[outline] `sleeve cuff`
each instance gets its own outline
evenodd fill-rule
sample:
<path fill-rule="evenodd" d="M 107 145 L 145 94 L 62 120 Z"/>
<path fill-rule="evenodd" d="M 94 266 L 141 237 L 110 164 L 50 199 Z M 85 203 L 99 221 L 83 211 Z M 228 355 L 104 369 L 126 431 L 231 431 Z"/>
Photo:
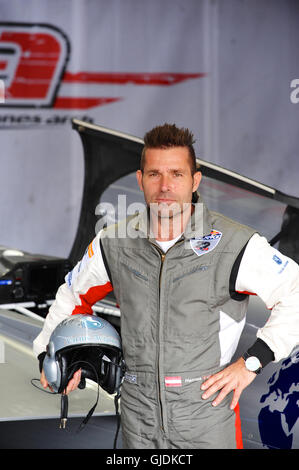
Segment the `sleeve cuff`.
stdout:
<path fill-rule="evenodd" d="M 247 352 L 250 356 L 254 356 L 258 358 L 263 367 L 264 367 L 269 363 L 275 359 L 275 356 L 273 352 L 265 342 L 259 338 L 258 337 L 256 341 L 247 351 Z"/>

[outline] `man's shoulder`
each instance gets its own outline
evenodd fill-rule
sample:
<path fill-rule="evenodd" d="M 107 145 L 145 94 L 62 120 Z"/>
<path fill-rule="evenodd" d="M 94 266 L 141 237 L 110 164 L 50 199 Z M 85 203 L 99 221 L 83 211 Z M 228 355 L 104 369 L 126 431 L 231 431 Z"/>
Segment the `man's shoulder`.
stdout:
<path fill-rule="evenodd" d="M 222 247 L 226 246 L 227 249 L 238 252 L 240 248 L 246 245 L 247 243 L 257 231 L 255 228 L 249 226 L 218 212 L 212 211 L 210 214 L 213 229 L 218 231 L 222 233 Z"/>
<path fill-rule="evenodd" d="M 210 211 L 210 215 L 212 223 L 217 229 L 216 225 L 218 225 L 220 231 L 220 227 L 227 230 L 234 231 L 241 231 L 250 234 L 256 233 L 257 231 L 256 229 L 248 225 L 244 224 L 237 220 L 231 218 L 221 213 L 219 213 L 215 211 Z"/>
<path fill-rule="evenodd" d="M 118 221 L 103 228 L 98 235 L 101 240 L 106 240 L 104 239 L 113 240 L 120 240 L 128 238 L 135 238 L 136 234 L 135 232 L 139 230 L 140 218 L 140 213 L 135 213 L 137 214 L 130 215 Z M 134 232 L 132 237 L 132 232 Z"/>

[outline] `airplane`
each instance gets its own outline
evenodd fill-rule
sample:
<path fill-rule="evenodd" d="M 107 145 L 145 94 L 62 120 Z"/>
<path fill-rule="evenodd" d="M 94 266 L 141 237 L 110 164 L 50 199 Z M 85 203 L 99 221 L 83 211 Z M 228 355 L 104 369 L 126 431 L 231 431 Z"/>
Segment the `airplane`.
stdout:
<path fill-rule="evenodd" d="M 76 235 L 67 260 L 56 260 L 63 268 L 73 266 L 82 258 L 86 247 L 101 228 L 122 218 L 129 206 L 132 214 L 144 204 L 143 193 L 139 190 L 135 176 L 144 142 L 141 138 L 78 119 L 72 119 L 72 127 L 80 135 L 84 156 L 84 185 L 80 216 Z M 299 198 L 285 194 L 276 189 L 210 162 L 197 157 L 197 164 L 203 175 L 200 185 L 199 192 L 209 208 L 254 228 L 284 254 L 299 263 Z M 295 449 L 299 447 L 299 344 L 286 359 L 276 363 L 270 363 L 243 392 L 239 402 L 242 427 L 243 445 L 245 449 Z M 270 314 L 263 302 L 256 296 L 250 296 L 248 311 L 245 324 L 234 358 L 238 358 L 255 341 L 257 329 L 265 324 Z M 8 320 L 7 311 L 12 310 L 24 314 L 36 330 L 43 320 L 37 309 L 29 310 L 36 305 L 37 300 L 24 297 L 0 305 Z M 107 319 L 119 330 L 120 324 L 121 312 L 112 291 L 107 297 L 93 306 L 94 313 Z M 48 306 L 51 300 L 44 295 L 44 301 Z M 106 412 L 110 415 L 114 414 L 112 406 Z M 0 288 L 2 278 L 0 269 Z M 0 313 L 0 321 L 4 320 Z M 43 301 L 39 296 L 38 302 Z"/>

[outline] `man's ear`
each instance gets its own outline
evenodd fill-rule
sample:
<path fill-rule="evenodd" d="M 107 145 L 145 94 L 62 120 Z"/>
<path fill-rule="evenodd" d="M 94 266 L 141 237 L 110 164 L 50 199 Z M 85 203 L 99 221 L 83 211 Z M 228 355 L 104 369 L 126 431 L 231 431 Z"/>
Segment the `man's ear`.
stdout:
<path fill-rule="evenodd" d="M 143 191 L 143 187 L 142 180 L 143 175 L 141 170 L 137 170 L 136 173 L 136 177 L 138 185 L 141 191 Z"/>
<path fill-rule="evenodd" d="M 202 173 L 199 171 L 198 171 L 193 174 L 193 192 L 197 190 L 202 178 Z"/>

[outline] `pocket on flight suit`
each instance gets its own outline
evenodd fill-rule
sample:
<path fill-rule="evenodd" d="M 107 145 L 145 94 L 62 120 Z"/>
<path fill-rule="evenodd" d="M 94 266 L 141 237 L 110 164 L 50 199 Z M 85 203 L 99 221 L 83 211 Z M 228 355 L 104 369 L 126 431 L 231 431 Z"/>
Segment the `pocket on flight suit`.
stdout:
<path fill-rule="evenodd" d="M 148 327 L 149 318 L 148 318 L 150 298 L 149 279 L 149 274 L 143 269 L 135 263 L 134 264 L 123 256 L 121 256 L 119 262 L 119 268 L 122 272 L 120 286 L 120 306 L 125 309 L 131 307 L 129 306 L 138 306 L 142 314 L 136 315 L 132 315 L 131 312 L 123 312 L 128 314 L 126 316 L 125 332 L 144 332 L 144 328 Z M 134 312 L 139 310 L 135 307 Z"/>
<path fill-rule="evenodd" d="M 212 280 L 209 272 L 212 266 L 205 264 L 194 263 L 186 269 L 174 276 L 170 285 L 169 295 L 167 299 L 168 303 L 165 316 L 168 323 L 168 328 L 167 337 L 176 336 L 181 336 L 199 339 L 206 339 L 209 335 L 209 325 L 210 319 L 208 303 L 209 304 Z"/>
<path fill-rule="evenodd" d="M 140 442 L 140 403 L 138 399 L 138 388 L 135 384 L 124 381 L 122 385 L 121 392 L 121 423 L 123 432 L 125 435 L 125 439 L 126 443 L 130 448 L 135 447 L 138 442 Z"/>
<path fill-rule="evenodd" d="M 156 397 L 157 393 L 155 381 L 153 378 L 153 374 L 139 373 L 136 376 L 134 373 L 126 372 L 126 376 L 122 386 L 122 423 L 125 443 L 128 448 L 154 448 L 157 431 L 157 408 Z"/>
<path fill-rule="evenodd" d="M 178 447 L 182 446 L 192 448 L 235 448 L 235 440 L 234 411 L 229 408 L 232 398 L 231 394 L 227 395 L 221 403 L 216 407 L 212 407 L 212 403 L 218 392 L 205 401 L 202 397 L 203 392 L 200 388 L 202 382 L 195 382 L 186 385 L 175 391 L 171 390 L 168 394 L 168 399 L 171 403 L 169 407 L 169 428 L 170 438 Z"/>

